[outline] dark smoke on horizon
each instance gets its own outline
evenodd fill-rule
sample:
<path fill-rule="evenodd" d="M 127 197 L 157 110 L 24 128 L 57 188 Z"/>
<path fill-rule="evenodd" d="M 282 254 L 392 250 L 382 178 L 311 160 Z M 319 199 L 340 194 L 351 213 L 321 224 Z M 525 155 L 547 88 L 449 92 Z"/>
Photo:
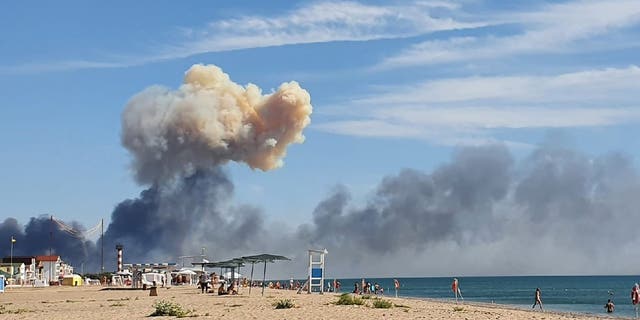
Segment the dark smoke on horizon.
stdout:
<path fill-rule="evenodd" d="M 0 223 L 0 239 L 9 239 L 12 235 L 16 240 L 14 247 L 14 256 L 41 255 L 48 255 L 51 248 L 51 253 L 57 255 L 64 257 L 65 261 L 79 268 L 82 263 L 89 264 L 95 263 L 98 259 L 97 252 L 93 241 L 86 239 L 80 239 L 62 231 L 57 225 L 51 221 L 50 216 L 43 215 L 32 218 L 25 226 L 19 225 L 17 220 L 13 218 L 8 218 Z M 10 253 L 10 246 L 2 246 L 0 253 L 2 257 L 8 257 Z M 84 230 L 85 228 L 77 222 L 74 222 L 70 225 L 77 230 Z"/>
<path fill-rule="evenodd" d="M 303 274 L 306 248 L 325 248 L 329 249 L 333 272 L 355 276 L 363 274 L 396 274 L 398 261 L 403 262 L 403 274 L 411 275 L 465 273 L 486 274 L 629 273 L 636 244 L 628 239 L 635 233 L 634 221 L 638 221 L 640 202 L 640 177 L 630 158 L 620 154 L 589 157 L 566 148 L 543 146 L 521 161 L 516 162 L 504 146 L 464 147 L 456 151 L 451 161 L 428 173 L 410 169 L 383 178 L 365 203 L 353 203 L 348 188 L 339 186 L 315 207 L 311 222 L 290 233 L 266 226 L 267 219 L 259 209 L 245 206 L 232 207 L 233 185 L 220 169 L 199 172 L 170 186 L 153 186 L 143 192 L 139 198 L 122 202 L 115 210 L 105 241 L 125 243 L 125 259 L 134 257 L 154 259 L 171 258 L 185 252 L 199 252 L 199 245 L 207 245 L 207 252 L 223 258 L 265 250 L 297 258 L 294 263 L 279 265 L 283 276 Z M 20 230 L 16 220 L 8 219 L 0 226 L 1 235 Z M 49 231 L 31 227 L 29 231 L 46 235 Z M 157 219 L 157 223 L 144 224 L 150 220 Z M 17 239 L 24 242 L 29 234 Z"/>

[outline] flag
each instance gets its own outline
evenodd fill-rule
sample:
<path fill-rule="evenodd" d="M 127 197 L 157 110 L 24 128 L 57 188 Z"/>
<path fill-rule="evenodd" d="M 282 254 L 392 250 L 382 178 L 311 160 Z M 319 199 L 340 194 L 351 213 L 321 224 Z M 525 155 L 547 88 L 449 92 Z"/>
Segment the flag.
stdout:
<path fill-rule="evenodd" d="M 16 240 L 12 235 L 11 240 L 11 242 L 14 243 L 16 242 Z"/>

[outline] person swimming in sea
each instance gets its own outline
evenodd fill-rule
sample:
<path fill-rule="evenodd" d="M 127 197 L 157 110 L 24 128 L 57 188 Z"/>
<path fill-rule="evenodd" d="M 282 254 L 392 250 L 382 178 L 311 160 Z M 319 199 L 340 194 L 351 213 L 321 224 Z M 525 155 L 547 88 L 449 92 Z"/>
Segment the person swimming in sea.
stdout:
<path fill-rule="evenodd" d="M 613 313 L 615 309 L 615 304 L 610 300 L 612 299 L 608 299 L 608 301 L 606 305 L 603 307 L 606 309 L 607 313 Z"/>

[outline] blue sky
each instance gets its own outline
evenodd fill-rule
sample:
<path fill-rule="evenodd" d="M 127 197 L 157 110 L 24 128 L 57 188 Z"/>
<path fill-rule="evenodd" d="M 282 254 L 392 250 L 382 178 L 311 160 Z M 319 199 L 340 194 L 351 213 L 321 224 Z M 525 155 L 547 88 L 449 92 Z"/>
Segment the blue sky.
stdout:
<path fill-rule="evenodd" d="M 296 80 L 311 94 L 313 107 L 312 124 L 305 131 L 306 143 L 290 147 L 284 167 L 270 172 L 252 171 L 243 164 L 226 165 L 236 186 L 235 202 L 259 206 L 273 221 L 286 221 L 292 225 L 307 221 L 314 207 L 337 184 L 346 184 L 357 199 L 365 199 L 382 177 L 408 167 L 428 171 L 450 158 L 452 150 L 460 146 L 505 143 L 515 155 L 525 155 L 539 143 L 559 133 L 574 148 L 591 155 L 621 150 L 637 162 L 640 85 L 640 3 L 636 1 L 509 2 L 467 1 L 342 2 L 338 1 L 192 1 L 188 2 L 150 1 L 95 3 L 80 2 L 10 2 L 0 5 L 0 174 L 0 212 L 26 223 L 28 218 L 46 213 L 92 226 L 101 218 L 108 219 L 114 206 L 124 199 L 134 197 L 145 187 L 136 185 L 129 169 L 130 157 L 120 143 L 120 114 L 131 96 L 153 84 L 178 87 L 186 70 L 195 63 L 217 64 L 239 84 L 255 83 L 267 92 L 286 81 Z"/>

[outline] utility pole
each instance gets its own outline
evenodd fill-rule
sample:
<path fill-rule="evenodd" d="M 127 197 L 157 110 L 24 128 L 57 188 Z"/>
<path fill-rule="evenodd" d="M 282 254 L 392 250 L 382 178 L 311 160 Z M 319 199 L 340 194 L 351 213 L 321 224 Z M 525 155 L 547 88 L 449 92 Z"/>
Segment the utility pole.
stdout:
<path fill-rule="evenodd" d="M 104 220 L 102 217 L 101 222 L 101 239 L 100 237 L 101 243 L 101 273 L 104 273 L 104 227 Z"/>
<path fill-rule="evenodd" d="M 49 255 L 51 258 L 52 254 L 52 250 L 53 232 L 53 217 L 51 214 L 50 219 L 50 232 L 49 251 Z M 49 283 L 51 283 L 52 279 L 52 261 L 49 261 Z"/>
<path fill-rule="evenodd" d="M 14 237 L 12 235 L 11 237 L 11 252 L 10 257 L 11 273 L 10 277 L 13 281 L 13 275 L 15 272 L 13 264 L 13 248 L 14 244 L 16 241 Z"/>

